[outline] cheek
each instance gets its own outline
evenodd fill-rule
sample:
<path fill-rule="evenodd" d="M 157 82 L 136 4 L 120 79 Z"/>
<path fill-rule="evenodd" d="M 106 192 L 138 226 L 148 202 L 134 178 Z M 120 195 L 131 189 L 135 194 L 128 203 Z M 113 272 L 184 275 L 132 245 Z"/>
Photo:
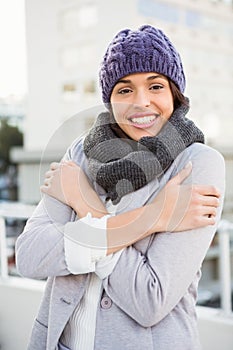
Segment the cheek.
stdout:
<path fill-rule="evenodd" d="M 117 122 L 117 123 L 121 123 L 124 119 L 125 113 L 126 115 L 127 108 L 124 104 L 118 103 L 112 103 L 112 109 L 114 117 Z"/>
<path fill-rule="evenodd" d="M 166 116 L 168 120 L 170 118 L 174 110 L 173 106 L 171 107 L 170 105 L 167 110 Z"/>
<path fill-rule="evenodd" d="M 169 96 L 166 100 L 166 101 L 163 106 L 165 107 L 163 109 L 165 118 L 168 119 L 170 118 L 174 110 L 174 105 L 172 96 Z"/>

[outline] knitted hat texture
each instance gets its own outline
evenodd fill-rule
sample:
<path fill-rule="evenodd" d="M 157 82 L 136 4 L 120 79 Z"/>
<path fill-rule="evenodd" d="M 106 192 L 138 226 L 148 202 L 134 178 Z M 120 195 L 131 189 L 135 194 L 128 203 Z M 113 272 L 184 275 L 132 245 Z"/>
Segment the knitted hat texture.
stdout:
<path fill-rule="evenodd" d="M 102 91 L 102 98 L 104 103 L 109 103 L 112 91 L 117 81 L 123 77 L 132 73 L 147 72 L 156 72 L 170 78 L 177 86 L 182 93 L 185 91 L 185 77 L 182 64 L 181 59 L 179 54 L 167 36 L 160 30 L 149 25 L 145 25 L 134 31 L 128 29 L 122 30 L 115 36 L 109 45 L 103 59 L 100 69 L 99 76 L 100 84 Z"/>

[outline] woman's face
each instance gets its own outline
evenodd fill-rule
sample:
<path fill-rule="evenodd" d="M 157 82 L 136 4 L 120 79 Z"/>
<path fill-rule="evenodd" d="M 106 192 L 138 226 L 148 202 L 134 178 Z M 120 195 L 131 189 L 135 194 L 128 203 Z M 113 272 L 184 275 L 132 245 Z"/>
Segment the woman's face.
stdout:
<path fill-rule="evenodd" d="M 110 101 L 112 105 L 112 109 L 115 119 L 123 131 L 132 139 L 137 140 L 144 136 L 153 136 L 157 135 L 171 115 L 173 111 L 173 97 L 171 92 L 169 83 L 166 77 L 155 72 L 150 72 L 148 73 L 137 73 L 128 75 L 119 80 L 114 87 L 111 96 Z"/>

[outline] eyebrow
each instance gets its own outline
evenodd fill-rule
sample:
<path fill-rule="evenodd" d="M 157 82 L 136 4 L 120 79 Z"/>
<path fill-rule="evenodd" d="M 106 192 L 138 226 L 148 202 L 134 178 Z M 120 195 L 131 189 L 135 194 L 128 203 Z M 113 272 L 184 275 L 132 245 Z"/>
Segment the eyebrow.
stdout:
<path fill-rule="evenodd" d="M 150 81 L 151 80 L 158 79 L 156 78 L 161 78 L 165 80 L 166 79 L 163 75 L 155 74 L 157 75 L 152 75 L 147 78 L 146 80 Z M 128 84 L 133 82 L 129 79 L 121 79 L 117 81 L 115 85 L 115 86 L 120 83 Z"/>
<path fill-rule="evenodd" d="M 165 80 L 167 79 L 162 75 L 158 74 L 157 75 L 153 75 L 148 77 L 147 80 L 153 80 L 159 78 L 161 78 Z"/>

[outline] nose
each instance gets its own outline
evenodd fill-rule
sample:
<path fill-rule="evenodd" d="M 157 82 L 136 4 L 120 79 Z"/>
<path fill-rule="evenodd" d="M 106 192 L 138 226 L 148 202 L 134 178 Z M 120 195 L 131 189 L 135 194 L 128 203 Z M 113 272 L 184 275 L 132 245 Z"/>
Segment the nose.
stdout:
<path fill-rule="evenodd" d="M 138 91 L 136 95 L 135 94 L 134 104 L 140 106 L 145 107 L 149 107 L 151 103 L 150 101 L 150 97 L 148 93 L 149 92 L 142 90 L 144 91 Z"/>

